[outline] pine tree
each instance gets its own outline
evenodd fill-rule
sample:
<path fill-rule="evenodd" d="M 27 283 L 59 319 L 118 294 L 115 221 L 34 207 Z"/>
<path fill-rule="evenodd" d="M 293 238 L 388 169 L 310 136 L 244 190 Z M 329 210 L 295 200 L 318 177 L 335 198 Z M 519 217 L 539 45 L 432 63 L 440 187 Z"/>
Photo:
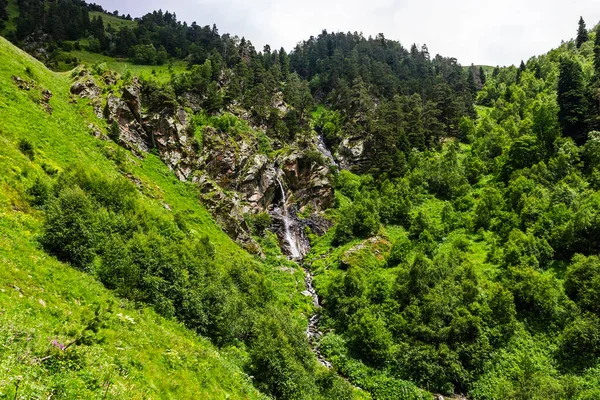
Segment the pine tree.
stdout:
<path fill-rule="evenodd" d="M 582 70 L 580 64 L 576 61 L 567 57 L 563 57 L 560 62 L 560 75 L 558 85 L 558 89 L 559 121 L 562 127 L 563 135 L 571 137 L 579 145 L 584 144 L 586 140 L 585 129 L 586 104 L 584 84 Z"/>
<path fill-rule="evenodd" d="M 486 80 L 486 74 L 483 68 L 483 67 L 480 66 L 479 71 L 479 77 L 481 84 L 482 87 L 485 86 Z"/>
<path fill-rule="evenodd" d="M 469 89 L 472 93 L 476 93 L 477 91 L 477 87 L 475 81 L 474 67 L 472 66 L 469 70 L 467 78 L 467 84 Z"/>
<path fill-rule="evenodd" d="M 582 17 L 580 17 L 578 30 L 576 40 L 576 47 L 579 49 L 588 39 L 588 33 L 587 31 L 585 22 Z"/>
<path fill-rule="evenodd" d="M 594 75 L 590 81 L 588 86 L 589 112 L 587 123 L 590 130 L 600 130 L 600 24 L 596 30 L 596 36 L 594 44 Z"/>
<path fill-rule="evenodd" d="M 497 78 L 500 72 L 500 67 L 498 66 L 496 66 L 493 71 L 492 76 L 493 78 Z"/>
<path fill-rule="evenodd" d="M 523 60 L 522 60 L 519 67 L 517 71 L 516 82 L 518 85 L 520 82 L 521 76 L 524 71 L 526 71 L 527 68 Z"/>

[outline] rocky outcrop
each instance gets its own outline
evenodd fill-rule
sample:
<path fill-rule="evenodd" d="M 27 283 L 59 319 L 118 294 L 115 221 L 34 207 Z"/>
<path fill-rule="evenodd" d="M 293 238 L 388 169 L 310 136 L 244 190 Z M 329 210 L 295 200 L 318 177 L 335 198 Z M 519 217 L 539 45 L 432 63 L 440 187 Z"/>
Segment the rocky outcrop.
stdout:
<path fill-rule="evenodd" d="M 150 151 L 150 139 L 145 130 L 140 120 L 135 117 L 136 113 L 130 109 L 127 102 L 121 98 L 117 97 L 113 94 L 110 94 L 104 109 L 104 115 L 108 123 L 116 127 L 111 129 L 111 135 L 121 144 L 125 147 L 133 151 L 137 156 L 141 157 L 146 152 Z M 118 129 L 118 132 L 113 132 L 112 129 Z"/>
<path fill-rule="evenodd" d="M 330 168 L 320 159 L 313 159 L 307 152 L 296 149 L 290 153 L 277 157 L 276 163 L 282 170 L 289 189 L 292 193 L 290 200 L 299 205 L 299 212 L 304 212 L 305 207 L 309 206 L 315 210 L 321 210 L 331 207 L 333 200 L 333 194 L 332 183 L 330 179 Z"/>
<path fill-rule="evenodd" d="M 227 193 L 207 175 L 198 173 L 194 177 L 194 181 L 200 190 L 200 199 L 203 203 L 211 212 L 216 221 L 228 235 L 238 242 L 241 246 L 251 253 L 256 254 L 261 254 L 261 250 L 260 245 L 253 240 L 249 233 L 250 229 L 245 218 L 247 211 L 241 203 L 240 195 L 234 192 Z"/>
<path fill-rule="evenodd" d="M 71 86 L 70 90 L 71 94 L 76 95 L 82 98 L 96 99 L 101 95 L 101 90 L 90 76 L 86 79 L 77 81 Z"/>
<path fill-rule="evenodd" d="M 185 181 L 190 178 L 198 159 L 197 153 L 194 149 L 194 139 L 189 136 L 189 117 L 183 108 L 178 108 L 174 113 L 169 107 L 145 116 L 142 111 L 141 86 L 137 79 L 133 79 L 132 83 L 122 89 L 120 98 L 113 94 L 109 94 L 104 111 L 104 116 L 109 124 L 115 123 L 118 130 L 116 139 L 123 145 L 141 157 L 152 149 L 156 149 L 161 158 L 180 180 Z"/>
<path fill-rule="evenodd" d="M 180 180 L 185 181 L 189 180 L 193 172 L 197 167 L 199 159 L 197 152 L 195 139 L 192 132 L 190 132 L 189 117 L 183 108 L 180 108 L 174 113 L 167 109 L 157 113 L 143 117 L 144 125 L 146 130 L 149 135 L 149 139 L 152 147 L 156 148 L 161 158 Z"/>
<path fill-rule="evenodd" d="M 335 158 L 339 163 L 339 168 L 357 171 L 361 170 L 368 162 L 365 152 L 365 138 L 361 136 L 344 138 L 339 145 L 335 154 Z"/>
<path fill-rule="evenodd" d="M 70 91 L 73 96 L 77 96 L 81 98 L 86 98 L 90 100 L 94 108 L 95 113 L 98 118 L 102 118 L 103 114 L 102 109 L 102 98 L 101 100 L 102 89 L 98 86 L 93 78 L 86 69 L 84 69 L 79 72 L 77 80 L 71 85 Z"/>
<path fill-rule="evenodd" d="M 203 187 L 207 179 L 211 180 L 219 187 L 230 193 L 236 193 L 237 197 L 227 200 L 228 203 L 234 203 L 236 207 L 229 205 L 224 209 L 216 204 L 215 199 L 204 196 L 205 203 L 218 219 L 226 216 L 236 222 L 221 223 L 231 236 L 245 243 L 248 233 L 246 225 L 241 221 L 244 215 L 266 212 L 271 215 L 273 223 L 271 228 L 279 237 L 283 248 L 290 251 L 289 240 L 285 238 L 285 216 L 294 242 L 304 256 L 309 244 L 305 234 L 307 226 L 314 232 L 323 233 L 329 226 L 329 222 L 318 213 L 331 205 L 333 200 L 333 193 L 329 169 L 322 159 L 312 159 L 309 151 L 294 148 L 273 158 L 259 152 L 258 139 L 251 134 L 245 134 L 235 137 L 207 126 L 203 132 L 203 141 L 198 166 L 207 176 L 194 176 L 193 181 Z M 305 214 L 305 218 L 299 218 L 298 213 Z M 283 209 L 290 213 L 286 217 Z M 225 200 L 219 195 L 220 202 Z"/>
<path fill-rule="evenodd" d="M 109 92 L 102 114 L 109 124 L 109 136 L 141 158 L 150 151 L 155 151 L 180 180 L 193 182 L 199 187 L 201 200 L 211 212 L 223 230 L 250 252 L 260 253 L 260 246 L 252 239 L 247 221 L 248 215 L 267 212 L 271 215 L 273 223 L 271 229 L 276 232 L 285 248 L 285 230 L 305 255 L 309 244 L 305 233 L 309 228 L 312 232 L 324 233 L 330 224 L 320 213 L 333 203 L 333 193 L 329 166 L 335 161 L 324 145 L 316 139 L 311 143 L 296 144 L 278 152 L 276 157 L 260 150 L 259 137 L 254 131 L 226 132 L 210 126 L 204 127 L 199 140 L 195 134 L 196 127 L 190 125 L 191 117 L 183 107 L 175 105 L 145 104 L 140 83 L 135 77 L 131 83 L 121 89 L 120 93 Z M 101 102 L 102 90 L 86 70 L 79 74 L 71 89 L 72 95 Z M 189 94 L 180 99 L 180 103 L 192 109 L 198 109 L 203 99 L 193 94 Z M 274 104 L 282 113 L 287 109 L 282 97 L 274 99 Z M 112 78 L 104 76 L 106 85 L 114 84 Z M 100 137 L 94 129 L 93 134 Z"/>

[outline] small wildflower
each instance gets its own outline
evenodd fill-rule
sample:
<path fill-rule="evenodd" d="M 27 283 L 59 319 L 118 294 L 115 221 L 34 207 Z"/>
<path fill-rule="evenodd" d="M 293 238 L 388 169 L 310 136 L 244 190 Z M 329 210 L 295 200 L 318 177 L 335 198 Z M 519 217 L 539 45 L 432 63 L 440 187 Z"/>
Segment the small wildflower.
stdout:
<path fill-rule="evenodd" d="M 51 341 L 51 344 L 55 347 L 61 350 L 62 351 L 64 351 L 66 347 L 65 344 L 62 343 L 55 339 Z"/>
<path fill-rule="evenodd" d="M 122 313 L 118 313 L 117 315 L 121 321 L 125 322 L 126 321 L 132 324 L 135 324 L 135 322 L 134 318 L 128 315 L 123 315 Z"/>

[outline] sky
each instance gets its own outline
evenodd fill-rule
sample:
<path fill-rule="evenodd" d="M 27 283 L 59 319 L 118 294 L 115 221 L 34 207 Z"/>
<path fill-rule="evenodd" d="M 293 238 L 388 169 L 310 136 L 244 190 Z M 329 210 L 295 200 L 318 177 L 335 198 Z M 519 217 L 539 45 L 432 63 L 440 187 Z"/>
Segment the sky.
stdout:
<path fill-rule="evenodd" d="M 366 37 L 383 33 L 386 38 L 400 41 L 407 48 L 414 43 L 427 45 L 430 53 L 457 58 L 462 65 L 516 65 L 534 55 L 542 54 L 575 36 L 579 17 L 583 16 L 590 30 L 600 21 L 600 9 L 598 0 L 463 0 L 459 1 L 433 0 L 247 0 L 92 0 L 110 11 L 115 10 L 136 17 L 151 11 L 160 9 L 175 12 L 179 20 L 205 25 L 216 24 L 221 34 L 228 33 L 249 39 L 258 51 L 267 43 L 274 49 L 282 47 L 289 51 L 299 42 L 319 34 L 324 28 L 329 32 L 362 32 Z"/>

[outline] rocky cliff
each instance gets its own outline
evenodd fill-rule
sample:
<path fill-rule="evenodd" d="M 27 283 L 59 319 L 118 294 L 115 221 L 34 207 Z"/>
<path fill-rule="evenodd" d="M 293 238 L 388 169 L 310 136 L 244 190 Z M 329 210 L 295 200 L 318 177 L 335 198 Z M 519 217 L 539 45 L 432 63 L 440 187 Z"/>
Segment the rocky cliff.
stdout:
<path fill-rule="evenodd" d="M 185 95 L 175 104 L 163 104 L 144 97 L 141 82 L 135 78 L 117 90 L 112 79 L 95 76 L 84 70 L 76 76 L 71 89 L 72 95 L 90 99 L 90 103 L 97 111 L 104 103 L 100 114 L 108 124 L 108 136 L 130 150 L 139 158 L 155 151 L 180 180 L 192 182 L 198 186 L 201 200 L 226 232 L 248 250 L 255 253 L 261 253 L 260 247 L 252 238 L 252 229 L 248 222 L 249 216 L 266 213 L 271 216 L 271 230 L 278 235 L 284 251 L 291 255 L 290 246 L 285 237 L 284 213 L 290 219 L 289 229 L 303 256 L 309 250 L 305 232 L 307 227 L 313 232 L 324 233 L 330 224 L 321 212 L 332 205 L 333 193 L 330 167 L 336 163 L 331 153 L 316 134 L 300 138 L 276 151 L 264 151 L 264 141 L 269 139 L 262 127 L 234 133 L 208 125 L 200 126 L 194 122 L 194 111 L 189 105 L 192 94 Z M 244 119 L 241 113 L 234 118 Z"/>

